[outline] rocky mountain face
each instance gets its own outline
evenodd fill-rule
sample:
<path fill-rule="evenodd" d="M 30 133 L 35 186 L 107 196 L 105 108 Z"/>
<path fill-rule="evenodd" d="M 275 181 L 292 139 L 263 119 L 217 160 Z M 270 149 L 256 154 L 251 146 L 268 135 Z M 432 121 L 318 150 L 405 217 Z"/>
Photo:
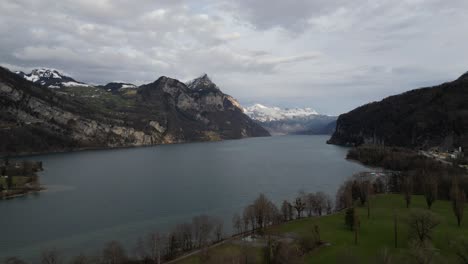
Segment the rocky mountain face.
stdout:
<path fill-rule="evenodd" d="M 206 89 L 202 86 L 192 89 L 177 80 L 163 77 L 152 83 L 133 89 L 118 89 L 123 92 L 113 93 L 90 85 L 77 88 L 64 86 L 54 89 L 48 89 L 44 86 L 28 80 L 6 69 L 0 67 L 0 156 L 24 153 L 36 153 L 77 150 L 91 148 L 105 148 L 135 146 L 229 139 L 260 136 L 269 136 L 268 132 L 245 115 L 236 100 L 218 90 Z"/>
<path fill-rule="evenodd" d="M 334 121 L 336 121 L 336 117 L 331 116 L 321 115 L 311 108 L 288 108 L 270 107 L 259 104 L 255 104 L 244 109 L 244 113 L 246 114 L 266 129 L 273 135 L 300 134 L 332 134 L 334 130 Z"/>
<path fill-rule="evenodd" d="M 451 150 L 460 146 L 468 148 L 468 72 L 455 81 L 442 84 L 438 86 L 418 89 L 394 96 L 389 97 L 379 102 L 374 102 L 360 107 L 348 113 L 339 116 L 335 132 L 329 141 L 330 144 L 347 145 L 357 145 L 368 143 L 417 148 L 427 148 L 436 147 L 447 150 Z"/>
<path fill-rule="evenodd" d="M 210 79 L 207 74 L 205 74 L 200 77 L 186 83 L 187 87 L 192 90 L 219 90 L 219 89 Z"/>

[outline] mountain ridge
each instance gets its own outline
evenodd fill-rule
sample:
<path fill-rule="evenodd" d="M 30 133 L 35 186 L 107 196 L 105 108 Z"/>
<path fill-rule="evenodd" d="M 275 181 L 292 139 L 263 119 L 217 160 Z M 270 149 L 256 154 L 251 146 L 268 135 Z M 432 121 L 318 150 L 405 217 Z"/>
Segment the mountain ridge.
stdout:
<path fill-rule="evenodd" d="M 141 146 L 199 141 L 208 141 L 260 136 L 269 136 L 268 132 L 243 113 L 241 108 L 236 105 L 237 101 L 219 90 L 213 91 L 196 91 L 189 89 L 183 82 L 163 76 L 153 82 L 134 89 L 126 89 L 134 92 L 111 93 L 93 86 L 76 88 L 62 86 L 56 89 L 49 89 L 39 83 L 26 80 L 19 74 L 11 72 L 4 68 L 0 68 L 0 100 L 1 104 L 0 125 L 0 155 L 10 155 L 20 153 L 36 153 L 79 150 L 79 149 Z"/>
<path fill-rule="evenodd" d="M 434 147 L 446 150 L 452 150 L 461 146 L 465 149 L 468 147 L 468 103 L 468 75 L 464 74 L 458 79 L 435 86 L 416 89 L 388 97 L 378 102 L 373 102 L 359 107 L 345 114 L 340 115 L 337 122 L 336 131 L 328 142 L 332 144 L 344 145 L 378 144 L 382 145 L 429 149 Z"/>

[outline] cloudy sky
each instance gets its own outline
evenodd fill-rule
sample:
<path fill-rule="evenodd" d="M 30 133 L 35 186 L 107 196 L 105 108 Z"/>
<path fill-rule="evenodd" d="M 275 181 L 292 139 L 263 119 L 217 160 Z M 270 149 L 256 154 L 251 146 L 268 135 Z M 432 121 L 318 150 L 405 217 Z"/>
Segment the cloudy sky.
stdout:
<path fill-rule="evenodd" d="M 162 75 L 184 80 L 206 73 L 227 93 L 237 98 L 245 105 L 257 102 L 285 107 L 310 106 L 323 113 L 336 114 L 348 111 L 362 104 L 413 88 L 432 85 L 451 80 L 468 71 L 468 1 L 464 0 L 278 0 L 135 0 L 8 0 L 0 2 L 0 64 L 14 70 L 28 70 L 38 67 L 49 67 L 58 69 L 81 81 L 95 83 L 105 83 L 111 81 L 125 81 L 139 84 L 153 81 Z"/>

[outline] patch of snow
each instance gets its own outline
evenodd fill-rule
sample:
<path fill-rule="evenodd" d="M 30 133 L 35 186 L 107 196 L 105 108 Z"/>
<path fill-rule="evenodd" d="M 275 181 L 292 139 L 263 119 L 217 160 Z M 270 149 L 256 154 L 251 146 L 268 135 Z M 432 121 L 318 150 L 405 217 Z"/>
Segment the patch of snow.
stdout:
<path fill-rule="evenodd" d="M 29 75 L 31 76 L 25 75 L 24 78 L 29 81 L 33 82 L 37 82 L 38 81 L 40 77 L 36 75 Z"/>
<path fill-rule="evenodd" d="M 132 89 L 137 88 L 137 86 L 132 84 L 122 84 L 121 88 L 119 89 Z"/>
<path fill-rule="evenodd" d="M 66 87 L 91 87 L 87 84 L 85 84 L 71 81 L 69 82 L 62 82 L 62 85 Z"/>

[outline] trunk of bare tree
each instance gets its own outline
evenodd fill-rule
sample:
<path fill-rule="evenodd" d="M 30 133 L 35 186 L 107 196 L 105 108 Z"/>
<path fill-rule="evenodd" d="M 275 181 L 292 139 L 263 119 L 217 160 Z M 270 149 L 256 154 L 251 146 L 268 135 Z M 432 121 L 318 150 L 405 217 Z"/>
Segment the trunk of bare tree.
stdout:
<path fill-rule="evenodd" d="M 394 238 L 395 248 L 398 248 L 398 239 L 397 224 L 397 219 L 398 221 L 396 211 L 394 211 Z"/>

